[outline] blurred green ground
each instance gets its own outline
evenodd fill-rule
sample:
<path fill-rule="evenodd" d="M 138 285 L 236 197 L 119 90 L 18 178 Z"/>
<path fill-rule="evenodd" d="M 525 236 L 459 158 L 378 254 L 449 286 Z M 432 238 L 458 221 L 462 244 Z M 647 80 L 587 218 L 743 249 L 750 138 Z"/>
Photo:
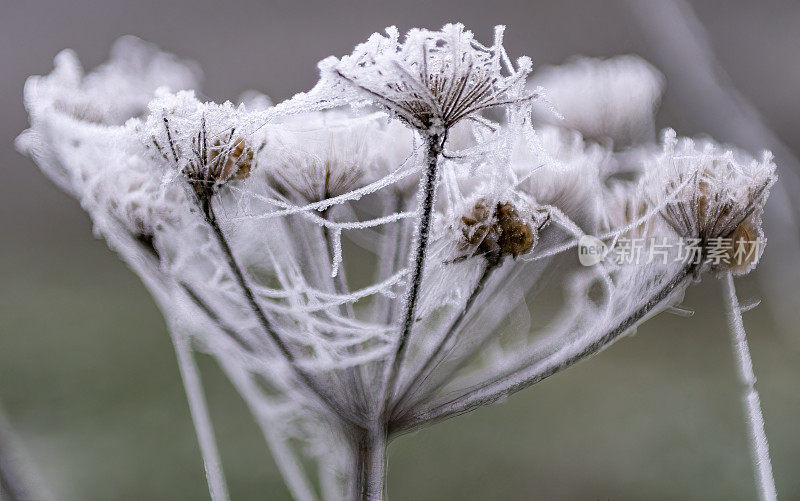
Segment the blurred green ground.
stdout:
<path fill-rule="evenodd" d="M 611 500 L 747 500 L 755 498 L 743 417 L 717 284 L 710 280 L 691 291 L 685 303 L 699 311 L 692 319 L 663 315 L 604 353 L 511 398 L 507 402 L 399 439 L 390 446 L 389 492 L 391 499 L 474 500 L 484 499 Z M 165 324 L 142 285 L 102 243 L 55 224 L 46 230 L 49 246 L 5 241 L 0 255 L 0 399 L 56 500 L 207 499 L 201 461 Z M 770 323 L 768 309 L 763 305 L 746 315 L 781 500 L 800 499 L 800 406 L 798 349 Z M 286 499 L 288 495 L 247 409 L 211 359 L 203 358 L 201 363 L 233 500 Z M 742 295 L 754 292 L 743 282 Z"/>

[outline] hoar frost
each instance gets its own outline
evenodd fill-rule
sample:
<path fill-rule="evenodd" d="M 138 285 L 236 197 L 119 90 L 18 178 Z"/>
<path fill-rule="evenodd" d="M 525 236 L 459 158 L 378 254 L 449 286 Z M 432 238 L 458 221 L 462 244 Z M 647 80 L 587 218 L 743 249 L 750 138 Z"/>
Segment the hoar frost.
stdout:
<path fill-rule="evenodd" d="M 273 107 L 267 97 L 250 93 L 240 104 L 199 101 L 196 68 L 131 37 L 116 43 L 110 61 L 86 76 L 72 52 L 61 52 L 51 75 L 30 78 L 24 90 L 31 126 L 16 142 L 50 178 L 81 201 L 101 235 L 142 278 L 166 316 L 175 344 L 214 499 L 226 499 L 227 491 L 190 348 L 213 354 L 248 404 L 296 499 L 378 499 L 384 495 L 385 445 L 397 435 L 505 398 L 598 352 L 653 315 L 679 303 L 685 288 L 711 271 L 719 275 L 742 274 L 755 268 L 765 240 L 759 219 L 776 171 L 768 154 L 759 159 L 708 140 L 694 142 L 667 131 L 656 145 L 651 125 L 663 84 L 660 74 L 640 59 L 576 60 L 537 77 L 528 58 L 511 59 L 503 48 L 503 27 L 497 27 L 491 44 L 482 44 L 459 23 L 436 30 L 412 29 L 402 38 L 395 27 L 371 36 L 349 55 L 322 60 L 317 86 Z M 693 238 L 701 241 L 699 261 L 614 261 L 608 256 L 590 267 L 579 267 L 573 254 L 581 237 L 594 236 L 612 252 L 633 238 Z M 758 245 L 759 251 L 740 264 L 710 262 L 713 238 Z M 552 318 L 528 317 L 526 305 L 541 295 L 564 296 L 563 310 Z M 748 407 L 757 433 L 760 407 Z M 543 99 L 546 84 L 556 115 Z M 769 460 L 760 446 L 758 464 Z"/>

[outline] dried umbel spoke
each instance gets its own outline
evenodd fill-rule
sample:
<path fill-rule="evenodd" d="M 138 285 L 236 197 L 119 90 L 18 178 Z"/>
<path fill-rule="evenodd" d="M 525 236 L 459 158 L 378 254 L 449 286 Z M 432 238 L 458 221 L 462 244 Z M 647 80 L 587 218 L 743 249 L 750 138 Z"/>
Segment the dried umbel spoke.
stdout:
<path fill-rule="evenodd" d="M 492 46 L 482 45 L 459 23 L 438 30 L 412 29 L 403 40 L 393 27 L 357 46 L 351 55 L 322 60 L 320 82 L 310 91 L 273 106 L 261 97 L 240 105 L 203 102 L 196 98 L 193 67 L 130 37 L 116 44 L 111 61 L 85 77 L 72 53 L 59 54 L 53 74 L 29 79 L 24 96 L 32 125 L 17 141 L 54 182 L 81 201 L 101 235 L 141 277 L 168 319 L 214 500 L 226 499 L 227 490 L 192 349 L 212 353 L 247 403 L 296 499 L 378 499 L 384 496 L 387 444 L 395 435 L 499 401 L 596 354 L 657 313 L 677 304 L 686 288 L 709 271 L 727 278 L 753 270 L 765 246 L 760 217 L 776 172 L 769 155 L 760 161 L 709 141 L 695 143 L 667 131 L 660 147 L 650 137 L 661 78 L 643 62 L 630 59 L 580 63 L 550 79 L 568 120 L 544 127 L 531 120 L 531 102 L 541 91 L 529 91 L 530 59 L 510 60 L 502 45 L 502 28 L 497 28 Z M 760 412 L 755 404 L 748 407 L 761 488 L 774 492 Z M 532 321 L 526 305 L 563 296 L 562 310 L 546 322 Z M 632 87 L 641 90 L 621 108 L 604 109 Z M 590 103 L 575 99 L 573 90 L 588 87 L 598 94 Z M 674 246 L 694 242 L 696 259 L 686 259 Z M 624 142 L 630 150 L 613 151 Z"/>

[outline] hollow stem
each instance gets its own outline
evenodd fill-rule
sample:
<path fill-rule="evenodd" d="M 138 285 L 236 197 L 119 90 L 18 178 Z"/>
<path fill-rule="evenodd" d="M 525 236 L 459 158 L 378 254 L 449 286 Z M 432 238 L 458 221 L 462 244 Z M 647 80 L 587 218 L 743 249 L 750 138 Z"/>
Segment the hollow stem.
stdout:
<path fill-rule="evenodd" d="M 357 432 L 354 440 L 355 458 L 355 480 L 353 499 L 360 501 L 379 501 L 385 499 L 386 473 L 386 457 L 387 437 L 386 430 L 380 426 L 367 430 L 362 429 Z"/>
<path fill-rule="evenodd" d="M 391 424 L 390 432 L 395 433 L 408 431 L 430 422 L 444 419 L 469 412 L 479 407 L 491 404 L 547 378 L 602 350 L 643 319 L 672 294 L 695 271 L 696 265 L 690 264 L 684 268 L 644 302 L 634 312 L 593 342 L 572 354 L 556 353 L 536 364 L 523 366 L 470 389 L 461 395 L 446 402 L 418 410 L 405 417 L 401 417 Z"/>
<path fill-rule="evenodd" d="M 389 401 L 393 392 L 398 372 L 404 358 L 409 338 L 415 317 L 415 313 L 421 285 L 424 265 L 428 244 L 436 191 L 436 182 L 438 174 L 438 158 L 442 151 L 443 144 L 443 138 L 440 134 L 430 133 L 427 137 L 426 171 L 422 183 L 420 216 L 413 254 L 412 270 L 409 288 L 407 293 L 400 334 L 394 356 L 389 366 L 385 387 L 384 406 L 388 406 Z"/>
<path fill-rule="evenodd" d="M 730 332 L 738 368 L 739 379 L 742 385 L 744 406 L 746 414 L 750 441 L 750 448 L 755 476 L 758 484 L 759 500 L 764 501 L 772 501 L 777 500 L 777 495 L 770 458 L 768 441 L 765 432 L 763 416 L 758 393 L 755 388 L 756 379 L 744 328 L 741 312 L 732 275 L 729 271 L 725 274 L 723 287 L 726 298 L 726 307 Z"/>

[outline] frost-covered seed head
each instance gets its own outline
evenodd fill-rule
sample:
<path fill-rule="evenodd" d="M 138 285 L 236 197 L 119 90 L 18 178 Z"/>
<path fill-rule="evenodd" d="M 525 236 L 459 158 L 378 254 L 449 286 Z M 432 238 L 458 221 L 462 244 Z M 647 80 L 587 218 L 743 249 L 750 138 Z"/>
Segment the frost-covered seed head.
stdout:
<path fill-rule="evenodd" d="M 581 57 L 571 59 L 563 65 L 543 68 L 536 72 L 531 84 L 546 87 L 548 99 L 563 117 L 563 121 L 556 119 L 551 111 L 543 106 L 534 106 L 534 117 L 539 121 L 579 131 L 584 137 L 604 142 L 610 140 L 618 147 L 647 141 L 651 142 L 655 139 L 654 116 L 664 89 L 664 76 L 648 62 L 635 55 L 625 55 L 604 59 Z"/>
<path fill-rule="evenodd" d="M 163 121 L 168 146 L 162 146 L 154 136 L 152 142 L 164 159 L 179 164 L 180 171 L 185 177 L 198 197 L 206 199 L 215 194 L 220 187 L 229 181 L 247 179 L 254 165 L 254 150 L 244 138 L 235 136 L 235 129 L 231 130 L 224 139 L 209 140 L 205 117 L 202 117 L 198 131 L 192 136 L 190 151 L 186 153 L 176 141 L 169 120 L 165 114 Z"/>
<path fill-rule="evenodd" d="M 509 202 L 500 202 L 493 204 L 486 199 L 482 198 L 475 202 L 468 214 L 461 216 L 461 230 L 463 237 L 460 247 L 462 251 L 473 250 L 474 255 L 483 255 L 488 261 L 495 261 L 506 255 L 517 256 L 529 252 L 536 243 L 537 235 L 530 222 L 523 218 L 515 206 Z"/>
<path fill-rule="evenodd" d="M 663 202 L 662 217 L 682 238 L 698 238 L 706 253 L 712 251 L 724 253 L 729 259 L 728 263 L 720 262 L 712 265 L 712 272 L 731 271 L 741 274 L 750 271 L 758 261 L 764 242 L 761 217 L 770 187 L 775 181 L 775 166 L 769 153 L 765 153 L 760 162 L 743 152 L 723 149 L 710 142 L 698 147 L 690 139 L 676 140 L 673 131 L 666 131 L 663 153 L 650 168 L 650 174 L 644 181 L 651 186 L 651 200 Z M 673 200 L 666 200 L 667 195 L 678 192 Z M 724 242 L 725 248 L 715 248 Z M 728 248 L 730 242 L 737 243 Z"/>
<path fill-rule="evenodd" d="M 502 75 L 501 68 L 504 51 L 501 44 L 502 27 L 497 28 L 496 44 L 488 48 L 475 41 L 472 33 L 459 24 L 447 24 L 439 31 L 411 29 L 401 44 L 397 28 L 387 28 L 386 35 L 374 34 L 364 43 L 357 46 L 352 54 L 339 59 L 332 57 L 319 63 L 322 74 L 358 91 L 361 96 L 388 110 L 412 127 L 420 130 L 441 133 L 463 118 L 486 108 L 528 100 L 534 95 L 523 95 L 524 81 L 532 66 L 529 58 L 519 58 L 518 69 L 509 68 L 509 75 Z"/>
<path fill-rule="evenodd" d="M 315 202 L 344 194 L 360 185 L 374 163 L 374 158 L 379 148 L 377 144 L 366 144 L 376 138 L 372 122 L 352 121 L 343 116 L 320 114 L 310 116 L 301 122 L 301 130 L 292 130 L 298 124 L 292 124 L 275 134 L 265 157 L 267 172 L 277 192 L 289 198 L 309 202 Z"/>

